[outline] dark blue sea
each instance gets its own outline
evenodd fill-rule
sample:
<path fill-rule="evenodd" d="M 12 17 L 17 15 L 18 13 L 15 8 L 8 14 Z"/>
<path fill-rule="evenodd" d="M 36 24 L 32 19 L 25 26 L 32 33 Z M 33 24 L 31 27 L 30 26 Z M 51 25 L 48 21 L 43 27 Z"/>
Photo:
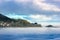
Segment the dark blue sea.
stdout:
<path fill-rule="evenodd" d="M 60 28 L 0 28 L 0 40 L 60 40 Z"/>

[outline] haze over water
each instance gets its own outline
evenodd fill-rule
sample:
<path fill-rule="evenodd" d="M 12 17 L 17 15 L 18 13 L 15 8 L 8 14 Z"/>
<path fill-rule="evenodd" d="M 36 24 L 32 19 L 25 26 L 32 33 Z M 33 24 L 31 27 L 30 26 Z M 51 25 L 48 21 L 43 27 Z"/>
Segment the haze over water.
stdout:
<path fill-rule="evenodd" d="M 43 27 L 45 28 L 35 27 L 28 27 L 26 28 L 0 28 L 0 40 L 60 40 L 60 28 L 47 28 Z"/>

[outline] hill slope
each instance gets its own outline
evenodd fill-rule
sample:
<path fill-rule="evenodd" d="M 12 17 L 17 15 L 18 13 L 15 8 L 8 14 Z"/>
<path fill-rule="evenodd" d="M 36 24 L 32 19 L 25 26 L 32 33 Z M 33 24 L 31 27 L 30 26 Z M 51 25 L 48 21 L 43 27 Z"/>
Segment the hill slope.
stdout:
<path fill-rule="evenodd" d="M 38 27 L 37 26 L 41 27 L 41 25 L 35 24 L 33 24 L 27 21 L 28 20 L 20 19 L 12 19 L 1 14 L 0 15 L 0 27 L 3 27 L 1 26 L 5 27 L 9 26 L 7 27 L 36 27 L 34 26 Z"/>
<path fill-rule="evenodd" d="M 0 21 L 4 21 L 4 22 L 8 21 L 12 21 L 13 20 L 1 14 L 0 15 Z"/>

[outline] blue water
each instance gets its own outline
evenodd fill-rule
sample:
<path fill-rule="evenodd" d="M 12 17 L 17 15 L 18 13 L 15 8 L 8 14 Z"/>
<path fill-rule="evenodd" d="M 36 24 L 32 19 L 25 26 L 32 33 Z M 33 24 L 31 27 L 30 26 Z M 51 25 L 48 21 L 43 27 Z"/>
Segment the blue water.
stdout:
<path fill-rule="evenodd" d="M 60 40 L 60 34 L 37 34 L 39 35 L 34 34 L 22 35 L 13 35 L 9 34 L 11 35 L 5 34 L 4 35 L 0 35 L 0 40 Z"/>
<path fill-rule="evenodd" d="M 35 30 L 35 29 L 32 29 L 36 31 L 36 33 L 34 32 L 31 33 L 31 32 L 29 32 L 30 31 L 30 29 L 27 31 L 27 34 L 26 31 L 24 31 L 25 29 L 22 30 L 22 29 L 18 29 L 16 30 L 16 29 L 2 29 L 2 30 L 0 30 L 0 40 L 60 40 L 60 32 L 57 32 L 58 30 L 55 30 L 55 29 L 54 30 L 52 29 L 51 30 L 53 30 L 54 31 L 55 30 L 56 31 L 56 33 L 55 32 L 51 33 L 50 29 L 49 29 L 50 33 L 47 32 L 47 33 L 42 33 L 42 34 L 38 33 L 38 32 L 40 32 L 40 31 L 37 32 L 36 30 L 38 30 L 38 29 Z M 19 30 L 18 32 L 16 31 Z M 41 29 L 41 31 L 43 30 Z M 24 34 L 23 32 L 25 32 Z M 20 30 L 21 30 L 21 31 Z M 32 30 L 31 31 L 32 31 Z M 46 30 L 45 30 L 46 31 Z M 12 32 L 11 32 L 12 31 Z M 14 32 L 15 31 L 15 32 Z M 21 33 L 22 33 L 22 34 Z M 38 33 L 38 34 L 37 34 Z"/>

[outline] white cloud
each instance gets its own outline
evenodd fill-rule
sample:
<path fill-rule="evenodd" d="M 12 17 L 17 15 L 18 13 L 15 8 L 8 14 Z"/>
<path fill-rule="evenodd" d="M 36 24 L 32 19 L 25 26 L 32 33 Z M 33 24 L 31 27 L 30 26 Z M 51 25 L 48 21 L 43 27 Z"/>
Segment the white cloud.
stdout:
<path fill-rule="evenodd" d="M 22 3 L 27 2 L 32 2 L 36 0 L 13 0 L 16 2 L 24 2 Z M 44 0 L 38 0 L 41 1 L 46 1 Z"/>
<path fill-rule="evenodd" d="M 60 11 L 60 7 L 59 9 L 56 5 L 49 4 L 45 2 L 37 0 L 36 0 L 33 2 L 35 6 L 39 9 L 52 11 Z"/>
<path fill-rule="evenodd" d="M 37 9 L 36 8 L 39 10 L 40 8 L 40 10 L 43 9 L 41 10 L 53 11 L 59 11 L 60 13 L 60 8 L 59 8 L 55 5 L 50 4 L 45 2 L 47 0 L 13 0 L 17 3 L 21 3 L 26 4 L 30 2 L 32 2 L 33 6 L 33 8 Z M 32 6 L 32 5 L 31 4 L 31 6 Z"/>
<path fill-rule="evenodd" d="M 39 9 L 42 10 L 40 9 L 50 11 L 56 11 L 60 12 L 60 8 L 58 8 L 58 6 L 52 4 L 46 3 L 46 0 L 12 0 L 15 2 L 19 4 L 19 3 L 28 4 L 30 2 L 32 3 L 31 7 L 33 4 L 33 6 L 36 10 L 36 7 L 39 11 Z M 4 2 L 2 1 L 6 2 L 13 1 L 11 0 L 0 0 L 0 3 Z M 53 0 L 56 1 L 60 1 L 60 0 Z M 25 4 L 25 6 L 26 6 L 26 5 Z"/>
<path fill-rule="evenodd" d="M 52 18 L 48 16 L 44 15 L 30 15 L 29 17 L 33 19 L 39 20 L 43 21 L 41 20 L 47 21 L 48 20 L 52 20 Z"/>
<path fill-rule="evenodd" d="M 20 3 L 26 3 L 32 0 L 14 0 L 15 2 Z"/>
<path fill-rule="evenodd" d="M 50 25 L 59 26 L 60 22 L 59 23 L 56 21 L 60 20 L 57 15 L 53 15 L 49 16 L 45 15 L 30 15 L 26 17 L 31 19 L 30 20 L 32 23 L 37 22 L 38 24 L 42 24 L 43 26 Z"/>

